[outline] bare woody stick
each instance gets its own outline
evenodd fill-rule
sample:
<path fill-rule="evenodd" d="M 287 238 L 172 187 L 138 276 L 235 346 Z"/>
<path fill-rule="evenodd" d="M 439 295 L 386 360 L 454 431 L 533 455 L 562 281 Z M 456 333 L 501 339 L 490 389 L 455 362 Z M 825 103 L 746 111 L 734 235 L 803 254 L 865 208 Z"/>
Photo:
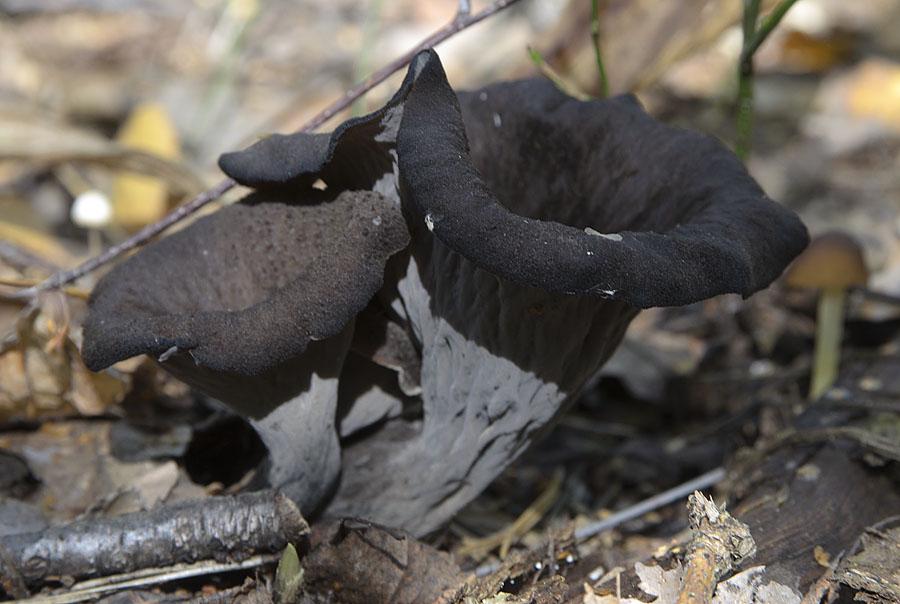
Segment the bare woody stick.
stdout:
<path fill-rule="evenodd" d="M 407 65 L 418 52 L 437 45 L 458 33 L 520 1 L 518 0 L 496 0 L 478 13 L 469 12 L 470 2 L 460 2 L 459 11 L 451 21 L 424 39 L 416 46 L 354 86 L 306 123 L 300 130 L 305 132 L 314 130 L 342 111 L 351 106 L 354 101 Z M 146 227 L 128 239 L 87 260 L 75 268 L 58 272 L 39 284 L 22 290 L 16 294 L 16 298 L 31 298 L 39 292 L 57 288 L 70 283 L 142 245 L 175 224 L 185 219 L 232 189 L 238 183 L 227 177 L 211 188 L 201 193 L 157 222 Z"/>
<path fill-rule="evenodd" d="M 0 576 L 10 579 L 10 585 L 38 586 L 61 577 L 83 578 L 112 575 L 200 560 L 242 560 L 257 554 L 281 551 L 288 543 L 299 543 L 307 538 L 310 529 L 292 500 L 277 492 L 268 490 L 231 497 L 216 497 L 164 506 L 148 512 L 128 514 L 116 517 L 83 520 L 33 533 L 16 534 L 0 537 Z"/>

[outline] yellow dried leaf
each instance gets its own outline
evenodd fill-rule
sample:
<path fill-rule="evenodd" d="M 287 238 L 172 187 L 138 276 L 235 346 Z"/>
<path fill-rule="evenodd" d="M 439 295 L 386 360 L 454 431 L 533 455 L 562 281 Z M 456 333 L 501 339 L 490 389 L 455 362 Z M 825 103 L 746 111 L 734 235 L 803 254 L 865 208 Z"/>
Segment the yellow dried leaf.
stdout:
<path fill-rule="evenodd" d="M 74 256 L 66 250 L 55 238 L 48 234 L 19 224 L 0 220 L 0 240 L 6 241 L 24 249 L 53 264 L 65 266 L 71 264 Z"/>
<path fill-rule="evenodd" d="M 854 50 L 852 35 L 838 33 L 825 37 L 818 37 L 799 31 L 791 31 L 786 33 L 781 43 L 780 54 L 781 68 L 794 73 L 823 73 L 833 68 L 849 58 Z"/>
<path fill-rule="evenodd" d="M 124 171 L 116 177 L 113 187 L 113 206 L 115 219 L 118 224 L 129 230 L 138 229 L 161 218 L 168 210 L 169 191 L 165 182 L 158 178 Z M 144 103 L 136 107 L 121 128 L 117 140 L 124 147 L 145 152 L 164 159 L 177 159 L 180 154 L 177 132 L 166 111 L 161 105 L 153 103 Z"/>
<path fill-rule="evenodd" d="M 849 107 L 852 113 L 859 117 L 874 119 L 886 124 L 896 130 L 900 130 L 900 64 L 882 60 L 867 60 L 856 69 L 851 81 L 849 97 Z"/>
<path fill-rule="evenodd" d="M 830 568 L 831 564 L 831 558 L 829 553 L 823 548 L 819 545 L 816 545 L 813 550 L 813 554 L 815 559 L 818 564 L 824 568 Z"/>
<path fill-rule="evenodd" d="M 76 412 L 85 415 L 100 414 L 111 405 L 121 401 L 130 387 L 130 378 L 126 375 L 108 373 L 94 374 L 87 370 L 71 337 L 68 306 L 64 297 L 58 293 L 42 296 L 39 307 L 27 307 L 19 316 L 15 330 L 15 340 L 0 353 L 0 421 L 15 418 L 30 418 Z"/>

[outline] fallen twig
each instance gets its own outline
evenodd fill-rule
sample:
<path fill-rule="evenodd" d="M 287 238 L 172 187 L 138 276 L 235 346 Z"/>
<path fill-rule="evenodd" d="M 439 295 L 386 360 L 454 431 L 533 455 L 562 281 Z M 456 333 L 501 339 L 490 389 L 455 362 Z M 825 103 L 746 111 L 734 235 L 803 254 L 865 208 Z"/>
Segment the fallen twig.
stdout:
<path fill-rule="evenodd" d="M 725 479 L 725 469 L 720 467 L 670 489 L 642 501 L 635 505 L 615 513 L 602 520 L 584 526 L 576 530 L 574 534 L 577 543 L 603 532 L 609 530 L 683 498 L 695 491 L 708 488 Z"/>
<path fill-rule="evenodd" d="M 188 217 L 234 188 L 237 183 L 230 178 L 226 178 L 211 188 L 201 193 L 157 222 L 147 226 L 128 239 L 87 260 L 74 268 L 56 273 L 38 285 L 21 290 L 16 296 L 22 298 L 31 298 L 41 291 L 58 288 L 74 281 L 142 245 L 165 230 Z M 461 9 L 450 22 L 427 37 L 410 50 L 348 90 L 339 98 L 307 122 L 299 131 L 306 132 L 314 130 L 342 111 L 351 106 L 354 101 L 404 67 L 419 51 L 435 46 L 456 34 L 514 4 L 520 0 L 496 0 L 478 13 L 465 12 L 466 2 L 460 5 Z"/>
<path fill-rule="evenodd" d="M 26 586 L 33 587 L 68 578 L 102 577 L 204 560 L 229 561 L 242 560 L 258 554 L 281 551 L 288 543 L 298 543 L 306 538 L 309 528 L 295 504 L 285 496 L 275 491 L 264 491 L 232 497 L 216 497 L 164 506 L 152 511 L 124 515 L 116 517 L 84 520 L 38 532 L 0 536 L 0 575 L 18 577 Z"/>
<path fill-rule="evenodd" d="M 724 468 L 719 467 L 695 478 L 613 514 L 606 518 L 583 526 L 574 532 L 574 539 L 576 543 L 580 543 L 603 532 L 607 531 L 685 497 L 694 491 L 708 488 L 722 481 L 726 474 Z M 476 576 L 481 577 L 487 576 L 499 569 L 500 565 L 495 562 L 478 567 L 475 572 Z"/>

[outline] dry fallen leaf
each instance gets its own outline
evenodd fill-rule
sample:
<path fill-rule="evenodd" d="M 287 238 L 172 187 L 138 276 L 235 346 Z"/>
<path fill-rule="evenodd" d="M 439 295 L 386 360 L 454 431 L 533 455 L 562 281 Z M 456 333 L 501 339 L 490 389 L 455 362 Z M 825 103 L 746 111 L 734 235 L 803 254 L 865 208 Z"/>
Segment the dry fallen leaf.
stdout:
<path fill-rule="evenodd" d="M 824 568 L 831 568 L 831 558 L 828 552 L 824 550 L 820 545 L 816 545 L 813 550 L 813 554 L 817 563 Z"/>
<path fill-rule="evenodd" d="M 761 584 L 765 577 L 765 566 L 757 566 L 750 568 L 735 575 L 729 579 L 718 584 L 712 604 L 800 604 L 801 598 L 786 586 L 771 581 L 763 585 Z"/>
<path fill-rule="evenodd" d="M 169 190 L 164 180 L 151 176 L 125 172 L 119 174 L 114 183 L 112 196 L 115 220 L 120 225 L 129 230 L 138 229 L 161 218 L 168 210 Z M 144 103 L 136 107 L 123 125 L 117 137 L 119 143 L 125 148 L 142 151 L 164 159 L 176 160 L 180 154 L 177 132 L 164 107 L 154 103 Z"/>
<path fill-rule="evenodd" d="M 613 595 L 598 595 L 588 583 L 584 583 L 584 594 L 582 604 L 621 604 L 622 600 Z"/>
<path fill-rule="evenodd" d="M 327 593 L 339 590 L 341 603 L 389 604 L 436 602 L 446 592 L 458 588 L 464 579 L 460 570 L 449 555 L 421 542 L 406 534 L 356 520 L 344 520 L 330 523 L 316 529 L 313 550 L 304 558 L 305 580 L 306 588 L 314 593 Z"/>
<path fill-rule="evenodd" d="M 98 415 L 123 398 L 130 386 L 128 377 L 120 374 L 90 372 L 84 365 L 72 335 L 69 302 L 60 292 L 52 292 L 41 296 L 37 303 L 26 307 L 18 316 L 12 333 L 8 335 L 0 351 L 0 421 L 16 418 L 33 418 L 70 413 Z"/>

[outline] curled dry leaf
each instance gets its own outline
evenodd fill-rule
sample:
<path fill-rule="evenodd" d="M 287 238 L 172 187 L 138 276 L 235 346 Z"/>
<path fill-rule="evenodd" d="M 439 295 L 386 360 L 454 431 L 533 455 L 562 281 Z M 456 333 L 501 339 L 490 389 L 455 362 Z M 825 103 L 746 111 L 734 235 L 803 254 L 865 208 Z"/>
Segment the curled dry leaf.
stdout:
<path fill-rule="evenodd" d="M 27 114 L 13 108 L 0 106 L 0 160 L 17 160 L 52 165 L 68 162 L 77 162 L 104 166 L 118 170 L 125 170 L 157 177 L 168 183 L 174 192 L 190 194 L 203 189 L 203 181 L 183 164 L 150 152 L 132 148 L 108 140 L 100 136 L 67 124 L 60 123 L 43 115 Z"/>
<path fill-rule="evenodd" d="M 313 548 L 303 561 L 306 589 L 312 593 L 333 594 L 346 604 L 410 604 L 448 602 L 464 581 L 464 576 L 449 555 L 419 541 L 408 534 L 349 519 L 332 522 L 315 530 Z"/>
<path fill-rule="evenodd" d="M 69 302 L 62 293 L 53 292 L 44 295 L 19 313 L 9 335 L 0 349 L 0 421 L 16 418 L 32 418 L 70 413 L 96 415 L 122 399 L 129 387 L 127 376 L 91 372 L 85 367 L 73 338 Z"/>

